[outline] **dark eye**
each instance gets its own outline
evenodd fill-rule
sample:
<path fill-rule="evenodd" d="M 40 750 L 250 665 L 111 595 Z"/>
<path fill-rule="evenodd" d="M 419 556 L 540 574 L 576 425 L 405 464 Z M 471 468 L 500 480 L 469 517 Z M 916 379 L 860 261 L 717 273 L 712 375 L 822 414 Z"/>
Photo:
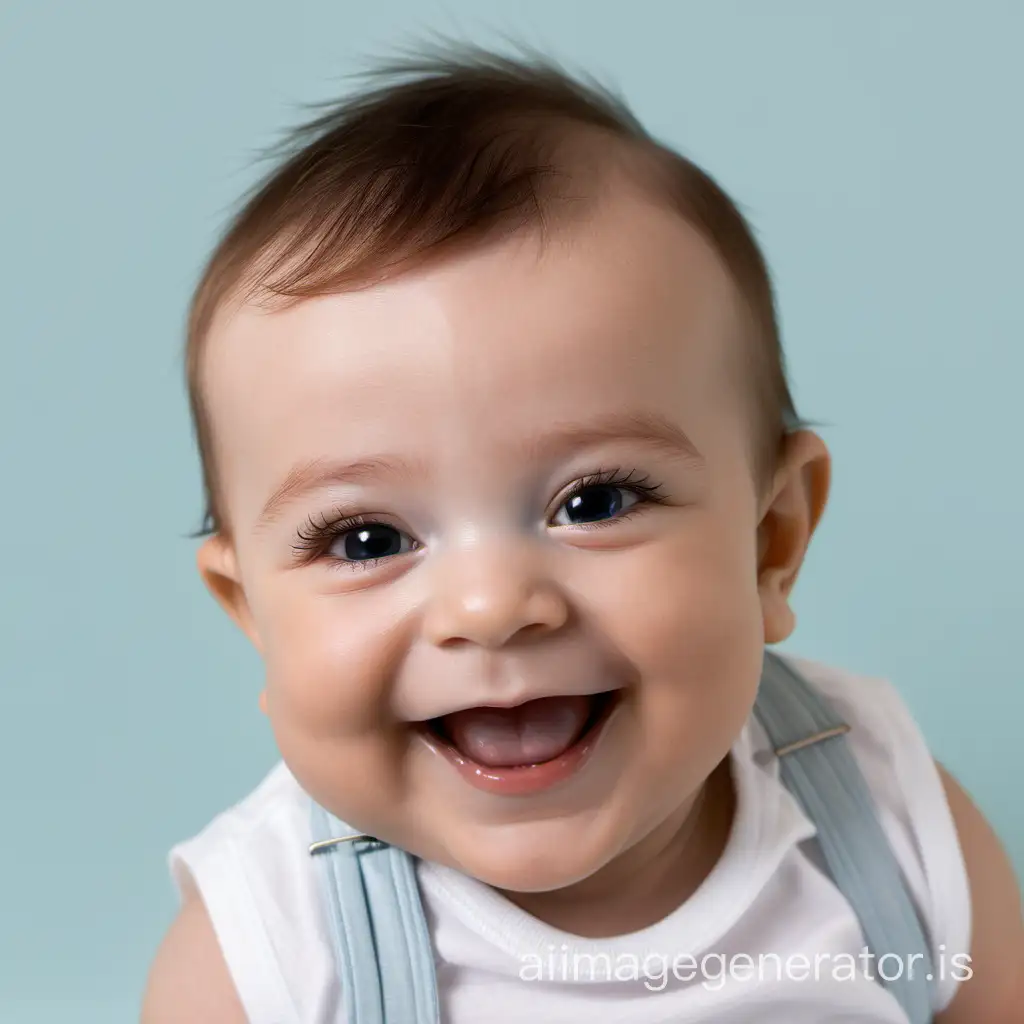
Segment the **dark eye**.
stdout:
<path fill-rule="evenodd" d="M 328 549 L 328 554 L 343 561 L 357 562 L 368 561 L 405 553 L 413 548 L 414 542 L 406 535 L 394 527 L 384 524 L 368 524 L 344 531 L 335 538 Z"/>
<path fill-rule="evenodd" d="M 640 495 L 628 488 L 609 484 L 597 484 L 583 487 L 562 505 L 554 519 L 555 525 L 574 525 L 612 519 L 642 500 Z"/>

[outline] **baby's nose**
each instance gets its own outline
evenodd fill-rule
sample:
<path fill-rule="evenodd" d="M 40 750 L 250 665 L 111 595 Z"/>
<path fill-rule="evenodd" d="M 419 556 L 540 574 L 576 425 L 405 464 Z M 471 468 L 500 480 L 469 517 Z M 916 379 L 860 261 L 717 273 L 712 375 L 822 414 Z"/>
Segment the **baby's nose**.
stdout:
<path fill-rule="evenodd" d="M 553 632 L 562 627 L 569 617 L 568 603 L 562 590 L 544 569 L 541 559 L 524 551 L 494 551 L 471 550 L 451 554 L 437 571 L 423 622 L 424 636 L 436 646 L 470 643 L 489 648 L 500 647 L 521 634 Z"/>

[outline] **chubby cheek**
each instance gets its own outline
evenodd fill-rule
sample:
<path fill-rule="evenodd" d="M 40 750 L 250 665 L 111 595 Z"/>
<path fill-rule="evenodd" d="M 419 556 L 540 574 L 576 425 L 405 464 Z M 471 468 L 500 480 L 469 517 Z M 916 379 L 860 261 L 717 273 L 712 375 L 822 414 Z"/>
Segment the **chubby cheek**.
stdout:
<path fill-rule="evenodd" d="M 353 594 L 318 592 L 308 585 L 303 591 L 290 587 L 262 602 L 260 624 L 267 678 L 268 706 L 306 732 L 312 739 L 359 735 L 383 727 L 389 720 L 389 684 L 400 649 L 393 607 L 371 590 Z"/>
<path fill-rule="evenodd" d="M 756 580 L 755 552 L 729 529 L 729 523 L 708 518 L 679 535 L 624 558 L 615 592 L 621 598 L 614 608 L 610 600 L 603 609 L 604 628 L 634 668 L 640 681 L 636 699 L 643 730 L 646 770 L 669 772 L 673 778 L 696 783 L 724 757 L 746 720 L 755 697 L 763 659 L 764 632 Z"/>
<path fill-rule="evenodd" d="M 294 775 L 311 795 L 356 826 L 367 829 L 372 802 L 400 802 L 406 780 L 402 780 L 403 748 L 408 742 L 407 732 L 396 725 L 390 711 L 390 682 L 403 645 L 392 607 L 390 619 L 385 605 L 368 592 L 357 594 L 290 594 L 264 603 L 262 631 L 267 693 L 267 712 L 280 753 Z M 338 806 L 338 794 L 343 794 L 348 804 Z"/>

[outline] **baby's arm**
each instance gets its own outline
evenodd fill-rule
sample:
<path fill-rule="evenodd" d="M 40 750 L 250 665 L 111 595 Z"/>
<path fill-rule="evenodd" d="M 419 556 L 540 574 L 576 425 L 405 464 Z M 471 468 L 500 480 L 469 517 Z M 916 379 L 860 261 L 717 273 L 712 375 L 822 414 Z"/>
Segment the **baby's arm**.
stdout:
<path fill-rule="evenodd" d="M 970 798 L 951 775 L 939 765 L 939 770 L 956 827 L 967 870 L 972 903 L 971 950 L 972 978 L 961 983 L 952 1003 L 936 1020 L 936 1024 L 1005 1024 L 1024 1020 L 1024 918 L 1022 914 L 1020 890 L 1008 857 L 991 827 Z"/>
<path fill-rule="evenodd" d="M 231 978 L 206 908 L 200 896 L 193 891 L 186 894 L 183 905 L 156 954 L 146 988 L 141 1015 L 141 1024 L 247 1024 L 247 1018 Z"/>

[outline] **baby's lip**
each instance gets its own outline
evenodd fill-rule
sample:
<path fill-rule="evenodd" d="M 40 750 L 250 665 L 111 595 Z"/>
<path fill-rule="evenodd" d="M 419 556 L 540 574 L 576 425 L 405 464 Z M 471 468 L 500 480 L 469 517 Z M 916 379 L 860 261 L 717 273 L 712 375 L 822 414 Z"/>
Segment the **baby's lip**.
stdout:
<path fill-rule="evenodd" d="M 508 709 L 518 707 L 529 702 L 542 699 L 579 696 L 592 697 L 616 691 L 623 688 L 622 684 L 603 683 L 591 686 L 581 685 L 575 688 L 545 689 L 534 689 L 517 693 L 513 696 L 503 699 L 481 694 L 478 700 L 469 699 L 440 710 L 427 718 L 416 720 L 413 724 L 426 724 L 456 713 L 474 708 L 493 708 Z"/>

